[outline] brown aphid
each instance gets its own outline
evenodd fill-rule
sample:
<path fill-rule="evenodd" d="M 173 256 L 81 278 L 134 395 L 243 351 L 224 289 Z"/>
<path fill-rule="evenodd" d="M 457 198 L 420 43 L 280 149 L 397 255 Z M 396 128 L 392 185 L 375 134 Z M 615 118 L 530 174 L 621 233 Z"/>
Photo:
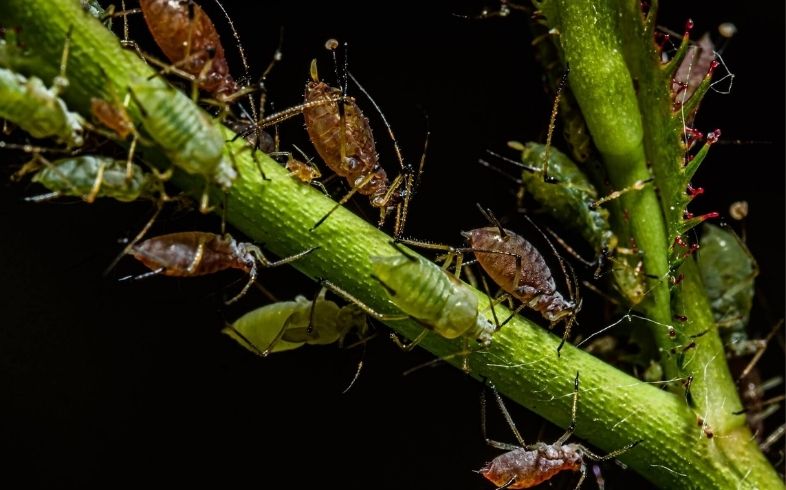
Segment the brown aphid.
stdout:
<path fill-rule="evenodd" d="M 317 152 L 329 168 L 339 176 L 345 178 L 353 190 L 369 197 L 372 206 L 380 209 L 380 224 L 382 224 L 386 215 L 402 202 L 407 187 L 399 185 L 399 179 L 392 188 L 384 168 L 380 166 L 373 136 L 369 122 L 352 97 L 345 97 L 340 89 L 334 88 L 319 80 L 315 60 L 311 64 L 311 80 L 307 83 L 305 91 L 305 105 L 303 112 L 306 127 L 309 137 Z"/>
<path fill-rule="evenodd" d="M 318 168 L 314 165 L 300 161 L 294 158 L 289 158 L 285 167 L 290 173 L 293 176 L 305 183 L 311 183 L 312 181 L 321 177 L 321 173 Z"/>
<path fill-rule="evenodd" d="M 128 114 L 123 106 L 111 103 L 105 100 L 93 97 L 91 100 L 91 114 L 100 122 L 105 126 L 113 131 L 122 139 L 126 139 L 128 135 L 132 133 L 134 129 L 133 124 Z"/>
<path fill-rule="evenodd" d="M 461 233 L 468 241 L 480 265 L 496 284 L 512 296 L 531 308 L 539 312 L 553 324 L 574 313 L 578 309 L 573 301 L 566 300 L 557 289 L 552 273 L 541 254 L 530 242 L 510 230 L 496 227 L 484 227 Z"/>
<path fill-rule="evenodd" d="M 487 444 L 493 447 L 508 451 L 489 462 L 478 472 L 497 486 L 497 490 L 531 488 L 551 478 L 562 471 L 579 471 L 581 475 L 575 489 L 579 488 L 586 477 L 587 465 L 584 458 L 598 462 L 610 460 L 631 449 L 642 441 L 636 441 L 627 445 L 604 456 L 597 455 L 583 445 L 576 443 L 564 444 L 575 430 L 579 382 L 579 372 L 575 379 L 571 421 L 567 430 L 558 440 L 551 444 L 540 442 L 530 445 L 526 445 L 496 389 L 492 389 L 500 409 L 518 441 L 519 446 L 489 439 L 486 434 L 485 395 L 481 396 L 482 416 L 482 431 Z"/>
<path fill-rule="evenodd" d="M 179 232 L 151 238 L 136 244 L 129 253 L 153 271 L 136 278 L 157 274 L 180 277 L 190 277 L 210 274 L 227 269 L 239 269 L 249 274 L 249 281 L 238 294 L 227 302 L 227 304 L 235 302 L 245 294 L 256 279 L 258 262 L 264 267 L 273 267 L 294 261 L 313 251 L 314 248 L 274 262 L 269 261 L 257 246 L 247 242 L 238 242 L 228 234 L 222 235 L 205 232 Z"/>
<path fill-rule="evenodd" d="M 199 87 L 218 98 L 238 92 L 238 86 L 229 72 L 229 68 L 217 30 L 211 20 L 199 5 L 190 0 L 140 0 L 140 6 L 148 27 L 155 41 L 166 57 L 181 70 L 197 78 Z"/>

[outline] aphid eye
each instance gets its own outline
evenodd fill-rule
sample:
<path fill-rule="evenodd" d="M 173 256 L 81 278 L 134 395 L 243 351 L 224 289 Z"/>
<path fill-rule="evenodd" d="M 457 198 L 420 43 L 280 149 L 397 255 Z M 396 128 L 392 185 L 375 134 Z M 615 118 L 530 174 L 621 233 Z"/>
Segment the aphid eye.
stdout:
<path fill-rule="evenodd" d="M 358 165 L 359 163 L 357 159 L 353 157 L 347 157 L 347 164 L 350 169 L 355 169 Z"/>
<path fill-rule="evenodd" d="M 210 45 L 205 48 L 207 54 L 209 58 L 213 58 L 214 57 L 216 53 L 216 49 L 215 46 L 211 45 Z"/>

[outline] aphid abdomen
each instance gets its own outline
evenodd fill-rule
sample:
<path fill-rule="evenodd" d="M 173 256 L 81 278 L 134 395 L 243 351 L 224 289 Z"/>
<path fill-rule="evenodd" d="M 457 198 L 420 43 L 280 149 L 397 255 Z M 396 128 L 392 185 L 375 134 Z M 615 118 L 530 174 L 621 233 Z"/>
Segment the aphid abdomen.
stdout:
<path fill-rule="evenodd" d="M 502 486 L 515 476 L 515 482 L 507 488 L 513 489 L 531 488 L 549 479 L 564 470 L 578 471 L 581 467 L 581 461 L 577 452 L 569 445 L 556 447 L 539 442 L 532 450 L 521 448 L 502 454 L 493 460 L 480 470 L 481 474 L 497 486 Z"/>
<path fill-rule="evenodd" d="M 368 120 L 362 113 L 353 99 L 347 98 L 344 103 L 344 161 L 341 157 L 341 126 L 338 102 L 332 102 L 305 108 L 303 112 L 309 137 L 318 153 L 328 167 L 338 175 L 345 178 L 352 187 L 358 185 L 372 173 L 375 174 L 370 181 L 358 190 L 359 194 L 383 197 L 387 190 L 389 183 L 386 173 L 379 165 L 372 133 Z M 341 97 L 341 92 L 337 89 L 333 88 L 322 82 L 308 82 L 306 89 L 305 102 L 310 103 Z M 389 202 L 388 205 L 396 205 Z"/>
<path fill-rule="evenodd" d="M 203 232 L 180 232 L 151 238 L 137 244 L 132 250 L 131 254 L 152 270 L 162 269 L 161 274 L 169 276 L 178 276 L 182 277 L 204 275 L 231 268 L 239 269 L 248 272 L 249 268 L 247 264 L 239 254 L 236 242 L 232 239 L 226 239 L 222 236 Z"/>
<path fill-rule="evenodd" d="M 124 202 L 130 202 L 151 195 L 151 188 L 149 178 L 138 165 L 132 163 L 133 173 L 131 179 L 127 179 L 126 170 L 126 162 L 98 156 L 84 155 L 76 157 L 58 160 L 36 173 L 32 180 L 59 194 L 77 197 L 86 197 L 93 189 L 101 166 L 103 165 L 103 173 L 97 197 L 109 197 Z"/>
<path fill-rule="evenodd" d="M 151 138 L 165 151 L 173 164 L 192 174 L 202 175 L 227 189 L 236 176 L 236 172 L 232 166 L 221 157 L 225 141 L 221 132 L 205 112 L 192 104 L 184 95 L 161 85 L 136 84 L 130 87 L 143 112 L 142 125 Z"/>
<path fill-rule="evenodd" d="M 189 7 L 188 2 L 167 0 L 140 0 L 140 6 L 151 34 L 159 47 L 170 61 L 189 74 L 196 76 L 204 75 L 199 84 L 200 88 L 212 94 L 230 94 L 237 91 L 237 86 L 231 76 L 218 33 L 212 22 L 199 5 L 192 3 Z M 209 60 L 211 64 L 207 73 L 202 73 L 205 65 Z M 193 8 L 193 18 L 190 18 L 189 8 Z"/>

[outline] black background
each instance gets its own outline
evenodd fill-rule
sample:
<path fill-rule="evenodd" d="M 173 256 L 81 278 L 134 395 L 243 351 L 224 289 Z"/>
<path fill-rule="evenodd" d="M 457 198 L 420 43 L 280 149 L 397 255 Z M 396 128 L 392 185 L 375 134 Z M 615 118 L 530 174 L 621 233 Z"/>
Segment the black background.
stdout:
<path fill-rule="evenodd" d="M 132 284 L 117 284 L 117 276 L 141 269 L 124 262 L 110 279 L 100 273 L 121 247 L 117 240 L 133 235 L 151 211 L 147 204 L 120 205 L 114 202 L 29 204 L 22 197 L 40 192 L 36 187 L 4 183 L 0 207 L 0 446 L 5 450 L 0 481 L 17 478 L 28 487 L 219 484 L 226 487 L 299 488 L 316 485 L 340 488 L 491 488 L 474 470 L 498 453 L 484 445 L 479 430 L 478 385 L 450 367 L 427 368 L 405 377 L 402 371 L 430 358 L 424 351 L 404 355 L 383 339 L 369 343 L 364 372 L 350 393 L 342 395 L 361 353 L 316 347 L 259 360 L 219 333 L 224 322 L 265 301 L 254 291 L 236 309 L 222 307 L 223 287 L 239 288 L 232 273 L 194 280 L 159 278 Z M 385 111 L 409 159 L 419 159 L 425 129 L 420 106 L 429 114 L 432 133 L 422 191 L 411 207 L 410 235 L 450 243 L 458 242 L 458 231 L 483 223 L 473 206 L 478 200 L 503 212 L 512 208 L 511 186 L 474 163 L 486 148 L 502 150 L 509 139 L 543 140 L 551 102 L 543 92 L 540 69 L 534 61 L 525 16 L 470 22 L 451 13 L 477 14 L 484 4 L 472 2 L 321 2 L 266 2 L 251 9 L 248 2 L 226 2 L 257 74 L 266 66 L 277 43 L 279 26 L 285 26 L 284 57 L 267 84 L 277 109 L 299 102 L 311 57 L 320 57 L 323 73 L 331 67 L 322 44 L 331 36 L 350 43 L 350 67 Z M 664 2 L 660 24 L 678 31 L 689 16 L 696 21 L 696 33 L 712 30 L 721 22 L 733 21 L 740 30 L 723 54 L 736 78 L 731 95 L 708 94 L 695 125 L 703 131 L 721 127 L 724 140 L 756 140 L 755 144 L 715 146 L 694 182 L 707 190 L 690 208 L 697 213 L 716 210 L 725 216 L 729 203 L 744 198 L 751 204 L 747 242 L 760 263 L 759 296 L 752 329 L 764 333 L 783 312 L 784 227 L 783 88 L 783 5 L 718 7 L 715 2 Z M 313 294 L 316 287 L 290 269 L 263 272 L 262 283 L 282 299 Z M 218 219 L 171 213 L 155 227 L 160 232 L 181 229 L 217 230 Z M 518 408 L 513 412 L 528 438 L 552 439 L 560 432 Z M 299 120 L 282 125 L 282 140 L 309 148 Z M 604 472 L 609 489 L 639 478 L 608 463 Z M 209 4 L 236 72 L 241 71 L 227 28 Z M 770 375 L 782 372 L 783 350 L 776 344 L 766 356 Z M 395 163 L 381 129 L 376 129 L 379 150 L 393 172 Z M 143 23 L 132 22 L 132 36 L 149 46 Z M 511 439 L 502 424 L 495 424 L 497 439 Z M 572 489 L 575 477 L 558 480 Z M 3 175 L 15 170 L 4 163 Z"/>

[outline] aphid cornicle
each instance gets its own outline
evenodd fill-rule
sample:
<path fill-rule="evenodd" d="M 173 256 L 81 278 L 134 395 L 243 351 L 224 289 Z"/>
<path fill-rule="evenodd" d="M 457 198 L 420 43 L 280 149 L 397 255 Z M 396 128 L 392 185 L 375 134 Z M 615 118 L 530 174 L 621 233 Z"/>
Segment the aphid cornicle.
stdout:
<path fill-rule="evenodd" d="M 507 451 L 484 466 L 479 472 L 499 489 L 520 489 L 533 487 L 551 478 L 562 471 L 580 471 L 580 477 L 575 489 L 579 488 L 586 477 L 587 465 L 583 458 L 598 462 L 610 460 L 630 450 L 642 441 L 633 442 L 604 456 L 597 455 L 583 445 L 575 443 L 564 444 L 575 431 L 579 383 L 579 373 L 577 372 L 575 380 L 570 424 L 566 432 L 551 445 L 541 442 L 526 445 L 496 389 L 492 388 L 499 407 L 517 440 L 518 445 L 500 442 L 488 438 L 486 430 L 486 413 L 485 392 L 481 398 L 481 416 L 483 437 L 489 446 Z"/>
<path fill-rule="evenodd" d="M 365 314 L 354 303 L 340 308 L 334 301 L 326 300 L 323 290 L 316 299 L 311 300 L 299 295 L 292 301 L 283 301 L 269 304 L 246 313 L 222 331 L 247 349 L 259 355 L 265 356 L 270 353 L 286 351 L 298 348 L 305 344 L 316 345 L 325 345 L 337 342 L 341 345 L 348 334 L 354 331 L 361 339 L 367 336 L 368 326 Z"/>
<path fill-rule="evenodd" d="M 229 304 L 235 302 L 245 294 L 256 279 L 258 262 L 264 267 L 273 267 L 289 263 L 302 257 L 316 249 L 312 248 L 274 262 L 269 261 L 257 246 L 247 242 L 238 242 L 228 234 L 223 236 L 206 232 L 179 232 L 147 239 L 133 246 L 129 253 L 153 271 L 138 278 L 159 274 L 168 276 L 189 277 L 204 275 L 232 268 L 241 270 L 249 274 L 249 281 L 237 295 L 226 302 Z"/>

